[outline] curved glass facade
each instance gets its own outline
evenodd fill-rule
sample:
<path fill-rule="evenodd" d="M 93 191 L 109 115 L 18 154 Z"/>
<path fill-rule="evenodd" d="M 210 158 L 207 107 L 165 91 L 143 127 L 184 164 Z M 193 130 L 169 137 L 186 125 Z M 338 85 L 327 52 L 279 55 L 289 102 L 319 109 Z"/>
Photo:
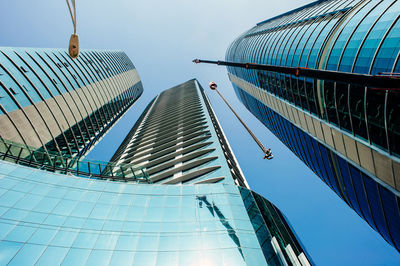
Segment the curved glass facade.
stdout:
<path fill-rule="evenodd" d="M 142 94 L 143 88 L 135 68 L 129 58 L 120 51 L 83 50 L 79 58 L 72 60 L 65 50 L 58 49 L 0 48 L 0 136 L 5 139 L 24 144 L 46 152 L 55 152 L 64 156 L 83 156 L 97 141 L 129 108 Z"/>
<path fill-rule="evenodd" d="M 176 186 L 170 185 L 142 185 L 80 178 L 52 173 L 0 161 L 0 257 L 0 265 L 117 265 L 256 265 L 285 265 L 296 262 L 302 265 L 310 265 L 302 248 L 282 215 L 276 207 L 258 195 L 246 189 L 230 184 L 213 184 Z"/>
<path fill-rule="evenodd" d="M 390 243 L 400 250 L 400 233 L 398 229 L 400 225 L 399 205 L 400 175 L 400 97 L 398 91 L 387 88 L 381 89 L 295 76 L 265 71 L 228 67 L 229 75 L 238 96 L 245 106 L 277 136 L 329 186 Z M 243 34 L 232 43 L 226 53 L 226 60 L 243 63 L 253 63 L 306 68 L 376 75 L 399 76 L 400 38 L 400 1 L 362 1 L 340 0 L 338 1 L 319 1 L 262 22 Z"/>

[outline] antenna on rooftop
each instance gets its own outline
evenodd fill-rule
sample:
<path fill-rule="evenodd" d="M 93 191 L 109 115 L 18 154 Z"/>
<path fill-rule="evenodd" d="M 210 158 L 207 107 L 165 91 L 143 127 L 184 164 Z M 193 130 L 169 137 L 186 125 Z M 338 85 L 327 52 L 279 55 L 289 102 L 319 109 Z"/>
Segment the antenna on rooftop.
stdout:
<path fill-rule="evenodd" d="M 266 159 L 270 160 L 274 157 L 272 154 L 271 149 L 266 149 L 254 134 L 248 127 L 235 111 L 227 101 L 222 95 L 217 88 L 217 84 L 214 82 L 210 82 L 209 86 L 211 90 L 215 90 L 227 105 L 234 114 L 245 128 L 249 133 L 253 139 L 261 149 L 263 151 L 264 155 L 264 159 Z"/>
<path fill-rule="evenodd" d="M 79 38 L 77 34 L 76 33 L 76 9 L 75 0 L 71 0 L 73 10 L 72 12 L 71 6 L 69 2 L 69 0 L 66 0 L 70 14 L 72 21 L 74 29 L 74 33 L 71 35 L 69 43 L 69 54 L 71 58 L 76 59 L 79 55 L 80 49 L 79 42 Z"/>

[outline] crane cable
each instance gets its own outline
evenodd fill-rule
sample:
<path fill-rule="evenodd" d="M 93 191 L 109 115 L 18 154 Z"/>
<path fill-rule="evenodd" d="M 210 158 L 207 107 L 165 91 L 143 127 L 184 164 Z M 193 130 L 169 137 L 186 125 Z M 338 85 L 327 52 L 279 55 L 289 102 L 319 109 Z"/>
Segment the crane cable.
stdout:
<path fill-rule="evenodd" d="M 271 149 L 266 149 L 263 145 L 254 134 L 248 127 L 245 123 L 239 116 L 232 107 L 222 95 L 217 88 L 217 84 L 214 82 L 210 82 L 209 86 L 211 90 L 215 90 L 230 109 L 238 119 L 248 132 L 256 143 L 260 147 L 264 154 L 264 159 L 266 159 L 270 160 L 274 157 L 272 154 Z"/>
<path fill-rule="evenodd" d="M 66 0 L 70 14 L 72 22 L 73 23 L 74 33 L 71 35 L 69 43 L 69 54 L 71 58 L 76 59 L 79 55 L 80 47 L 79 42 L 79 38 L 77 34 L 76 33 L 76 24 L 77 26 L 76 19 L 76 9 L 75 0 L 71 0 L 73 10 L 72 12 L 71 6 L 69 2 L 69 0 Z"/>

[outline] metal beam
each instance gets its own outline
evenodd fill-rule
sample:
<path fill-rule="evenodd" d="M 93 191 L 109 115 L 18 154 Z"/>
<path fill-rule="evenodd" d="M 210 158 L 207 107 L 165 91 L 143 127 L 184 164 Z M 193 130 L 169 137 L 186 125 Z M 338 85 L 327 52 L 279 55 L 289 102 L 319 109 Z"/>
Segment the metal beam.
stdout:
<path fill-rule="evenodd" d="M 204 63 L 220 65 L 250 69 L 262 70 L 292 75 L 299 77 L 317 78 L 317 79 L 335 82 L 338 82 L 366 87 L 389 90 L 400 90 L 400 76 L 377 75 L 373 75 L 354 73 L 325 70 L 305 68 L 301 67 L 291 67 L 262 64 L 248 63 L 242 63 L 223 61 L 217 61 L 194 59 L 193 63 Z"/>

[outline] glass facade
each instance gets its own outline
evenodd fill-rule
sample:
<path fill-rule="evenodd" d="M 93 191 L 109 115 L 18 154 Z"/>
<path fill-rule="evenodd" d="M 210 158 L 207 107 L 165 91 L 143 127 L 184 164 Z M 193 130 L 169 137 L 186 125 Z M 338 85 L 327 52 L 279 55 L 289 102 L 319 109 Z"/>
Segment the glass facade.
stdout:
<path fill-rule="evenodd" d="M 400 167 L 399 133 L 400 121 L 399 93 L 389 88 L 380 89 L 263 71 L 228 67 L 228 71 L 236 93 L 243 104 L 324 181 L 329 186 L 390 243 L 400 251 L 399 225 Z M 259 63 L 282 66 L 299 67 L 364 74 L 397 76 L 400 53 L 399 17 L 400 5 L 399 1 L 362 1 L 341 0 L 337 1 L 318 1 L 268 20 L 261 22 L 235 40 L 228 49 L 226 55 L 227 61 Z"/>
<path fill-rule="evenodd" d="M 45 152 L 54 152 L 64 156 L 83 156 L 103 134 L 107 132 L 112 126 L 142 94 L 143 90 L 140 80 L 135 68 L 129 58 L 120 51 L 83 50 L 79 59 L 72 60 L 64 50 L 56 49 L 8 48 L 2 47 L 0 53 L 0 136 L 5 139 L 33 147 Z"/>
<path fill-rule="evenodd" d="M 280 212 L 271 203 L 247 189 L 231 184 L 167 185 L 142 185 L 131 183 L 96 180 L 57 174 L 0 161 L 0 265 L 141 265 L 267 265 L 287 265 L 286 263 L 298 265 L 310 265 L 309 260 Z"/>

